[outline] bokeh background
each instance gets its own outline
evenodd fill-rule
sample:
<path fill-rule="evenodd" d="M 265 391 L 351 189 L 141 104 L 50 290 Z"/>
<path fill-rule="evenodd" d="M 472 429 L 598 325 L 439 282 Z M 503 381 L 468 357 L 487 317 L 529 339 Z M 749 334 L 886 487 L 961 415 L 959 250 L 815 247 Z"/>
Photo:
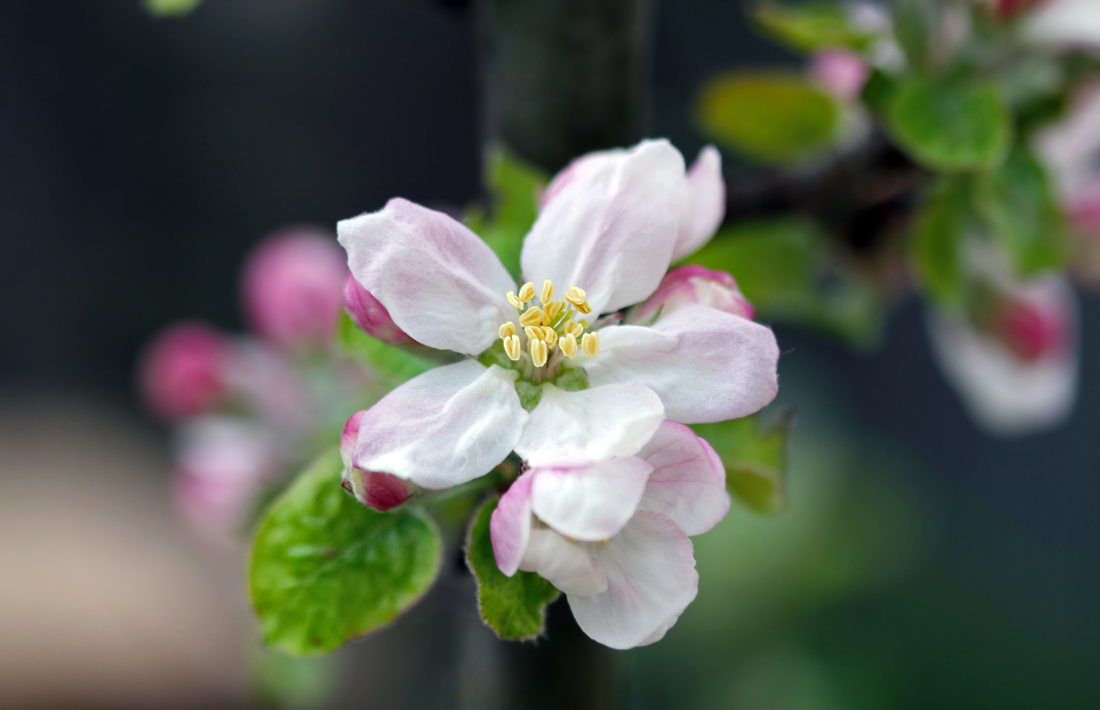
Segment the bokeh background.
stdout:
<path fill-rule="evenodd" d="M 252 707 L 250 629 L 240 559 L 211 557 L 187 533 L 168 505 L 168 432 L 143 412 L 134 391 L 133 364 L 149 335 L 170 321 L 191 316 L 240 330 L 236 274 L 248 250 L 266 234 L 289 223 L 328 226 L 399 195 L 429 205 L 462 206 L 479 194 L 480 120 L 476 23 L 469 7 L 397 0 L 209 0 L 184 20 L 153 20 L 132 0 L 10 0 L 0 8 L 0 707 Z M 993 440 L 977 430 L 933 364 L 916 303 L 902 305 L 878 350 L 859 354 L 814 333 L 781 327 L 781 400 L 799 413 L 792 445 L 792 504 L 787 514 L 768 520 L 736 507 L 724 524 L 695 541 L 703 585 L 698 599 L 661 644 L 615 655 L 609 679 L 620 707 L 803 710 L 842 708 L 1100 708 L 1100 478 L 1097 473 L 1100 378 L 1090 363 L 1100 332 L 1096 298 L 1084 293 L 1080 404 L 1070 422 L 1052 433 L 1015 440 Z M 510 653 L 481 628 L 468 598 L 470 581 L 457 566 L 416 611 L 307 676 L 338 679 L 329 707 L 504 707 L 496 687 L 523 684 L 500 661 Z M 661 2 L 656 25 L 651 129 L 691 155 L 704 143 L 692 119 L 692 99 L 705 78 L 725 68 L 797 61 L 746 28 L 742 3 L 729 0 Z"/>

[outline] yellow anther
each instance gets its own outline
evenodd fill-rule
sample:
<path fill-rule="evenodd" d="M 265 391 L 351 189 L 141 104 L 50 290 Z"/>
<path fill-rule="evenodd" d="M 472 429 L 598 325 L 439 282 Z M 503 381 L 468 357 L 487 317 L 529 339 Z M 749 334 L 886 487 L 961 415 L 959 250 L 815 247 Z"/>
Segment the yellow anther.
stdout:
<path fill-rule="evenodd" d="M 581 288 L 574 286 L 568 290 L 564 296 L 564 299 L 576 306 L 586 301 L 586 292 Z"/>
<path fill-rule="evenodd" d="M 538 307 L 531 307 L 520 315 L 520 324 L 523 326 L 531 326 L 540 325 L 548 319 L 544 311 Z"/>
<path fill-rule="evenodd" d="M 533 283 L 529 282 L 523 285 L 520 289 L 518 295 L 519 300 L 525 303 L 531 301 L 535 295 L 535 287 Z"/>
<path fill-rule="evenodd" d="M 522 309 L 524 305 L 522 301 L 517 298 L 514 292 L 510 291 L 506 295 L 507 299 L 512 306 L 518 309 Z"/>
<path fill-rule="evenodd" d="M 589 357 L 595 357 L 599 352 L 599 337 L 597 333 L 585 333 L 582 339 L 581 345 L 585 354 Z"/>
<path fill-rule="evenodd" d="M 529 348 L 533 363 L 535 367 L 541 367 L 546 364 L 548 357 L 548 347 L 545 341 L 535 339 L 529 340 Z"/>
<path fill-rule="evenodd" d="M 507 355 L 512 361 L 518 361 L 521 356 L 521 347 L 518 335 L 513 334 L 504 340 L 504 348 Z"/>
<path fill-rule="evenodd" d="M 581 337 L 584 331 L 585 326 L 580 323 L 571 323 L 570 327 L 566 332 L 570 333 L 575 337 Z"/>
<path fill-rule="evenodd" d="M 577 309 L 580 313 L 587 314 L 591 313 L 591 308 L 586 299 L 580 303 L 575 305 Z"/>
<path fill-rule="evenodd" d="M 542 328 L 538 326 L 526 326 L 524 330 L 528 340 L 539 340 L 544 339 Z"/>
<path fill-rule="evenodd" d="M 550 321 L 555 322 L 565 307 L 565 302 L 561 300 L 554 300 L 544 307 Z"/>
<path fill-rule="evenodd" d="M 558 346 L 561 351 L 566 357 L 571 359 L 575 357 L 577 353 L 578 346 L 576 338 L 572 333 L 568 333 L 559 339 Z"/>
<path fill-rule="evenodd" d="M 548 326 L 542 326 L 541 330 L 542 332 L 542 339 L 547 342 L 548 346 L 552 348 L 558 339 L 558 334 L 554 329 Z"/>
<path fill-rule="evenodd" d="M 544 280 L 541 292 L 541 301 L 544 306 L 550 304 L 554 293 L 554 287 L 552 281 L 548 280 Z"/>
<path fill-rule="evenodd" d="M 516 334 L 515 326 L 513 322 L 505 322 L 500 327 L 498 331 L 499 337 L 503 339 L 507 339 Z"/>

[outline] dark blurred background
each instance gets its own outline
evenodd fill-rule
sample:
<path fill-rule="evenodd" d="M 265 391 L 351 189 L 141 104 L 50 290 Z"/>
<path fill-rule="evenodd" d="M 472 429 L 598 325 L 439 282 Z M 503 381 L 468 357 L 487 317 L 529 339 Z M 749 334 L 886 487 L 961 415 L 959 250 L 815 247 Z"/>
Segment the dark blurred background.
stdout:
<path fill-rule="evenodd" d="M 162 482 L 168 470 L 165 432 L 142 414 L 133 391 L 133 365 L 141 346 L 156 329 L 178 318 L 194 317 L 239 330 L 237 271 L 250 246 L 279 226 L 304 223 L 326 226 L 400 196 L 431 205 L 463 205 L 479 194 L 480 116 L 475 22 L 468 8 L 399 0 L 208 0 L 186 19 L 154 20 L 133 0 L 14 0 L 0 4 L 0 526 L 0 580 L 0 705 L 174 705 L 235 692 L 238 649 L 225 636 L 194 633 L 223 614 L 247 629 L 240 603 L 219 601 L 238 569 L 213 569 L 175 531 L 149 537 L 139 520 L 170 529 Z M 789 520 L 749 520 L 700 540 L 701 596 L 663 643 L 619 657 L 628 707 L 845 708 L 1100 708 L 1100 482 L 1096 474 L 1100 381 L 1090 363 L 1100 330 L 1094 297 L 1084 294 L 1081 394 L 1075 417 L 1056 432 L 1017 440 L 992 440 L 975 429 L 931 361 L 918 307 L 908 303 L 893 318 L 880 351 L 859 355 L 814 334 L 779 327 L 783 398 L 804 414 L 796 429 L 794 500 Z M 689 157 L 703 144 L 692 122 L 692 98 L 704 78 L 727 67 L 796 61 L 747 29 L 741 3 L 725 0 L 661 2 L 657 24 L 651 134 L 669 137 Z M 174 675 L 139 672 L 151 652 L 120 651 L 115 690 L 82 704 L 47 690 L 69 674 L 103 679 L 94 660 L 105 644 L 125 650 L 134 633 L 141 648 L 191 644 L 163 654 Z M 798 478 L 802 470 L 829 469 L 848 502 L 829 508 L 829 527 L 798 526 L 800 506 L 825 505 Z M 862 556 L 856 583 L 809 585 L 805 568 L 829 579 L 835 565 L 858 564 L 830 547 L 875 544 L 895 534 L 905 539 Z M 385 706 L 447 707 L 447 690 L 388 695 Z M 434 616 L 423 612 L 361 645 L 397 644 L 403 623 L 431 637 Z M 91 588 L 119 607 L 91 628 L 83 606 Z M 767 538 L 801 539 L 798 555 L 769 551 Z M 703 562 L 723 554 L 735 572 L 708 574 Z M 144 603 L 150 622 L 135 633 L 129 620 Z M 102 563 L 75 550 L 93 538 Z M 157 688 L 203 688 L 168 700 Z M 111 535 L 90 532 L 105 516 L 115 520 Z M 151 583 L 148 576 L 177 557 L 180 563 Z M 124 546 L 142 536 L 143 551 L 111 552 Z M 127 677 L 146 690 L 117 693 Z M 132 605 L 123 596 L 135 584 L 144 590 Z M 368 693 L 349 707 L 375 705 Z M 82 562 L 70 576 L 57 568 Z"/>

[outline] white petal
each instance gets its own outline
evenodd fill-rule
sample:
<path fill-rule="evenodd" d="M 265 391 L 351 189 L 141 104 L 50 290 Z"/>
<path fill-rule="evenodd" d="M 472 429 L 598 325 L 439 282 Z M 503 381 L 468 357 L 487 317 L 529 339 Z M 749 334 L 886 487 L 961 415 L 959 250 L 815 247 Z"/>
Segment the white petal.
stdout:
<path fill-rule="evenodd" d="M 528 418 L 514 389 L 515 372 L 494 366 L 488 369 L 474 361 L 468 360 L 431 370 L 398 387 L 375 405 L 362 417 L 354 459 L 355 466 L 362 469 L 390 473 L 429 489 L 450 488 L 485 474 L 507 457 L 518 439 Z"/>
<path fill-rule="evenodd" d="M 655 391 L 663 401 L 668 419 L 687 424 L 720 421 L 749 415 L 768 404 L 777 394 L 777 363 L 779 351 L 774 335 L 769 328 L 740 317 L 699 305 L 688 305 L 680 308 L 651 327 L 629 326 L 611 326 L 600 330 L 600 353 L 595 357 L 582 362 L 593 385 L 629 381 L 638 382 Z"/>
<path fill-rule="evenodd" d="M 726 193 L 722 170 L 720 153 L 713 145 L 705 146 L 687 173 L 687 182 L 689 193 L 688 212 L 681 227 L 681 233 L 673 254 L 673 261 L 677 261 L 695 252 L 711 239 L 721 224 L 725 214 L 726 200 Z"/>
<path fill-rule="evenodd" d="M 529 541 L 532 523 L 531 501 L 532 473 L 527 473 L 517 479 L 501 498 L 491 517 L 490 526 L 491 539 L 498 568 L 507 576 L 512 577 L 518 569 Z"/>
<path fill-rule="evenodd" d="M 549 384 L 544 384 L 541 400 L 532 413 L 514 450 L 532 466 L 583 464 L 612 457 L 633 455 L 650 439 L 664 417 L 664 409 L 658 396 L 643 386 L 633 383 L 619 383 L 580 391 L 566 391 Z"/>
<path fill-rule="evenodd" d="M 582 544 L 570 542 L 554 531 L 546 528 L 536 528 L 531 531 L 529 542 L 520 566 L 522 570 L 536 572 L 566 594 L 590 595 L 599 594 L 607 589 L 607 580 L 599 563 Z"/>
<path fill-rule="evenodd" d="M 491 249 L 470 230 L 447 215 L 401 199 L 391 199 L 383 210 L 338 222 L 339 241 L 348 252 L 348 265 L 355 279 L 383 305 L 396 325 L 415 340 L 431 347 L 469 354 L 479 354 L 495 341 L 500 324 L 514 315 L 505 298 L 507 292 L 516 288 L 514 282 Z"/>
<path fill-rule="evenodd" d="M 582 541 L 597 541 L 609 539 L 618 533 L 634 514 L 646 488 L 646 479 L 653 468 L 638 457 L 624 456 L 579 467 L 534 469 L 535 474 L 531 494 L 533 512 L 545 523 L 561 534 Z"/>
<path fill-rule="evenodd" d="M 684 425 L 666 421 L 638 455 L 654 468 L 649 477 L 639 508 L 662 514 L 676 522 L 687 535 L 692 536 L 707 532 L 725 517 L 730 508 L 730 497 L 726 489 L 724 465 L 709 444 Z"/>
<path fill-rule="evenodd" d="M 630 151 L 609 153 L 608 157 L 589 162 L 562 186 L 546 205 L 525 241 L 521 258 L 525 278 L 536 283 L 551 279 L 562 294 L 574 285 L 585 290 L 594 313 L 610 312 L 643 300 L 655 290 L 667 268 L 677 241 L 687 195 L 683 158 L 666 140 L 643 142 Z"/>
<path fill-rule="evenodd" d="M 588 547 L 601 565 L 607 580 L 607 591 L 593 596 L 569 595 L 569 604 L 580 627 L 593 639 L 612 648 L 621 649 L 631 648 L 655 640 L 654 635 L 665 632 L 697 595 L 698 581 L 691 541 L 673 521 L 656 513 L 640 510 L 617 537 L 606 543 L 589 543 Z"/>
<path fill-rule="evenodd" d="M 1043 44 L 1100 46 L 1100 7 L 1095 0 L 1057 0 L 1040 6 L 1027 17 L 1024 26 L 1024 35 L 1033 41 Z"/>
<path fill-rule="evenodd" d="M 934 355 L 945 375 L 959 393 L 965 406 L 975 421 L 990 433 L 1006 436 L 1020 435 L 1050 429 L 1064 422 L 1071 412 L 1076 398 L 1078 374 L 1078 349 L 1075 340 L 1063 351 L 1033 363 L 1022 362 L 989 337 L 977 332 L 964 322 L 930 311 L 926 320 Z M 1076 332 L 1076 304 L 1069 286 L 1059 280 L 1052 280 L 1058 297 L 1064 299 Z"/>

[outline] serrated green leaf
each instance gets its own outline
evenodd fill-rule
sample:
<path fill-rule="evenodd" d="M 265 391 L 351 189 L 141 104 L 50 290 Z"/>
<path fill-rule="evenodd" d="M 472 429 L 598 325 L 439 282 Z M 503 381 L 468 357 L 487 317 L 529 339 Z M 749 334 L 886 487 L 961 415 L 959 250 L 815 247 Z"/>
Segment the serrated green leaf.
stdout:
<path fill-rule="evenodd" d="M 387 379 L 392 386 L 402 383 L 433 368 L 438 364 L 368 335 L 359 328 L 346 312 L 342 312 L 337 331 L 337 347 L 344 354 L 367 364 L 376 373 Z"/>
<path fill-rule="evenodd" d="M 696 425 L 692 428 L 713 446 L 726 468 L 727 488 L 744 504 L 758 513 L 773 514 L 781 512 L 788 505 L 787 482 L 787 441 L 791 420 L 789 416 L 782 417 L 779 422 L 765 429 L 761 427 L 757 415 L 724 422 Z"/>
<path fill-rule="evenodd" d="M 911 242 L 914 263 L 925 293 L 934 300 L 944 305 L 956 307 L 962 303 L 964 282 L 961 259 L 961 250 L 970 213 L 966 178 L 955 177 L 943 180 L 923 206 L 914 224 Z"/>
<path fill-rule="evenodd" d="M 780 162 L 802 157 L 824 148 L 834 140 L 840 123 L 840 111 L 835 99 L 798 74 L 783 72 L 754 72 L 731 73 L 712 78 L 704 87 L 700 97 L 698 113 L 703 130 L 734 150 L 759 160 L 770 162 Z"/>
<path fill-rule="evenodd" d="M 1003 161 L 1010 147 L 1012 133 L 1011 116 L 998 88 L 990 83 L 970 85 L 957 82 L 934 82 L 922 79 L 914 79 L 902 83 L 890 99 L 887 115 L 888 125 L 896 141 L 918 162 L 934 170 L 949 172 L 992 169 Z"/>
<path fill-rule="evenodd" d="M 538 198 L 550 178 L 542 171 L 524 162 L 503 147 L 497 146 L 489 150 L 485 163 L 485 183 L 493 203 L 492 215 L 488 217 L 480 207 L 475 207 L 468 211 L 466 222 L 469 227 L 486 241 L 515 279 L 520 280 L 520 255 L 524 238 L 538 216 Z"/>
<path fill-rule="evenodd" d="M 828 237 L 807 220 L 786 218 L 745 223 L 721 230 L 710 243 L 690 258 L 690 262 L 733 274 L 746 298 L 754 305 L 761 319 L 794 322 L 816 327 L 856 345 L 869 346 L 878 341 L 885 309 L 883 299 L 873 284 L 853 268 L 833 247 Z"/>
<path fill-rule="evenodd" d="M 518 571 L 513 577 L 506 577 L 497 566 L 491 540 L 490 519 L 499 502 L 495 497 L 485 504 L 478 513 L 471 527 L 467 543 L 467 562 L 477 581 L 479 605 L 482 618 L 502 639 L 519 640 L 534 638 L 543 632 L 545 618 L 545 606 L 556 599 L 559 593 L 554 586 L 533 572 Z"/>
<path fill-rule="evenodd" d="M 847 9 L 835 4 L 812 3 L 795 6 L 766 2 L 758 5 L 752 13 L 752 18 L 760 29 L 778 41 L 797 51 L 809 53 L 820 49 L 842 47 L 860 51 L 868 47 L 875 36 L 858 27 L 851 20 L 852 15 Z"/>
<path fill-rule="evenodd" d="M 1017 274 L 1025 278 L 1063 265 L 1068 253 L 1068 234 L 1061 210 L 1052 191 L 1050 181 L 1042 165 L 1023 148 L 1017 148 L 998 169 L 982 176 L 976 182 L 976 202 L 980 213 L 989 229 L 1012 259 Z"/>
<path fill-rule="evenodd" d="M 428 590 L 438 573 L 442 547 L 440 537 L 432 522 L 408 509 L 383 513 L 362 505 L 340 487 L 342 463 L 337 450 L 323 456 L 299 477 L 273 506 L 257 530 L 249 565 L 250 597 L 261 624 L 264 643 L 296 656 L 311 656 L 326 653 L 348 641 L 367 634 L 387 624 L 414 603 Z"/>

